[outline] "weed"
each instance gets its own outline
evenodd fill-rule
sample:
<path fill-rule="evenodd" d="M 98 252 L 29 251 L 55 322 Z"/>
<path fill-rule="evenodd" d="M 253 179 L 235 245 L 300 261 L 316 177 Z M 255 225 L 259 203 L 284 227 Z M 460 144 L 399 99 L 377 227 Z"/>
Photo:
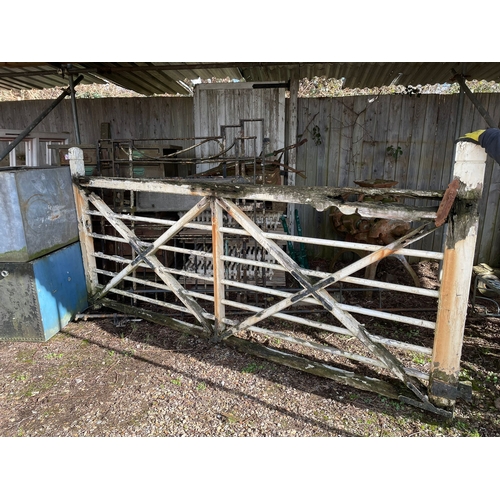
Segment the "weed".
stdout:
<path fill-rule="evenodd" d="M 396 409 L 397 410 L 401 410 L 404 406 L 402 403 L 396 400 L 389 399 L 385 397 L 381 397 L 381 401 L 387 405 L 388 406 L 390 406 Z"/>
<path fill-rule="evenodd" d="M 403 154 L 403 151 L 400 146 L 395 147 L 391 145 L 386 148 L 386 151 L 387 155 L 393 157 L 397 162 L 398 157 Z"/>
<path fill-rule="evenodd" d="M 320 132 L 320 128 L 316 125 L 315 125 L 312 130 L 312 137 L 315 144 L 318 145 L 322 144 L 322 137 Z"/>
<path fill-rule="evenodd" d="M 59 359 L 63 357 L 63 354 L 61 353 L 49 353 L 44 356 L 48 359 L 50 359 L 59 358 Z"/>
<path fill-rule="evenodd" d="M 327 414 L 321 411 L 315 411 L 314 413 L 315 417 L 322 419 L 326 421 L 328 421 L 330 418 L 331 417 Z"/>
<path fill-rule="evenodd" d="M 228 423 L 235 423 L 239 421 L 240 419 L 232 413 L 230 412 L 222 414 L 226 419 Z"/>
<path fill-rule="evenodd" d="M 196 389 L 200 391 L 204 391 L 206 388 L 206 384 L 202 382 L 201 382 L 197 384 Z"/>
<path fill-rule="evenodd" d="M 262 365 L 258 365 L 255 363 L 250 363 L 249 365 L 245 366 L 242 370 L 243 373 L 255 373 L 261 370 L 262 370 L 263 366 Z"/>
<path fill-rule="evenodd" d="M 33 363 L 33 358 L 36 352 L 36 350 L 25 350 L 27 351 L 22 351 L 18 352 L 17 357 L 17 361 L 30 364 Z"/>
<path fill-rule="evenodd" d="M 25 382 L 28 378 L 28 376 L 24 373 L 14 373 L 13 376 L 14 380 L 19 381 Z"/>
<path fill-rule="evenodd" d="M 425 356 L 420 354 L 415 354 L 412 359 L 414 363 L 421 365 L 425 365 L 428 361 L 428 357 Z"/>
<path fill-rule="evenodd" d="M 468 422 L 461 420 L 459 420 L 455 422 L 454 427 L 465 434 L 470 437 L 480 437 L 480 435 L 477 429 L 471 428 Z"/>
<path fill-rule="evenodd" d="M 460 374 L 459 378 L 464 381 L 473 381 L 473 378 L 470 372 L 466 369 L 462 369 L 460 372 Z"/>
<path fill-rule="evenodd" d="M 175 385 L 176 385 L 180 386 L 181 384 L 181 379 L 179 378 L 174 378 L 176 379 L 172 379 L 171 382 Z"/>
<path fill-rule="evenodd" d="M 498 375 L 495 373 L 490 371 L 488 372 L 487 373 L 487 377 L 486 375 L 485 381 L 490 383 L 497 384 L 498 382 Z"/>

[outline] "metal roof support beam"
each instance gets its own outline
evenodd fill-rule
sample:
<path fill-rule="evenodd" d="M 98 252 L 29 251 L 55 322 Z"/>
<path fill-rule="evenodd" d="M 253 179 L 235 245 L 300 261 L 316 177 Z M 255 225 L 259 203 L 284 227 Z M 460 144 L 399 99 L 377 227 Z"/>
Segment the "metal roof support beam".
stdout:
<path fill-rule="evenodd" d="M 487 111 L 473 94 L 467 85 L 463 76 L 459 74 L 454 70 L 452 70 L 454 74 L 455 79 L 459 84 L 462 89 L 485 120 L 489 127 L 494 128 L 499 127 L 492 118 Z"/>
<path fill-rule="evenodd" d="M 35 127 L 61 102 L 65 97 L 71 93 L 70 87 L 67 87 L 61 94 L 45 111 L 41 114 L 22 132 L 18 136 L 0 155 L 0 161 L 2 161 L 23 139 L 28 136 Z M 75 86 L 79 84 L 83 80 L 83 76 L 79 76 L 74 82 L 73 85 Z"/>
<path fill-rule="evenodd" d="M 71 100 L 74 123 L 76 140 L 77 145 L 81 145 L 81 141 L 79 125 L 77 110 L 76 101 L 75 90 L 75 86 L 72 74 L 69 74 L 69 79 L 71 95 Z"/>

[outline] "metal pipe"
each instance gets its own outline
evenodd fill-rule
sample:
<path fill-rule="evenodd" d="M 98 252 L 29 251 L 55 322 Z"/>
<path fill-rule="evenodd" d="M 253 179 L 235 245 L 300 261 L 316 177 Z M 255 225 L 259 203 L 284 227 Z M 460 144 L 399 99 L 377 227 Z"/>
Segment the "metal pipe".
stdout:
<path fill-rule="evenodd" d="M 460 86 L 476 108 L 487 123 L 489 127 L 494 128 L 498 126 L 487 111 L 481 104 L 477 98 L 473 95 L 471 91 L 467 85 L 463 76 L 457 73 L 456 71 L 452 70 L 454 74 L 455 79 L 456 79 Z"/>
<path fill-rule="evenodd" d="M 64 90 L 56 100 L 43 112 L 23 131 L 19 134 L 17 138 L 0 154 L 0 162 L 25 138 L 26 138 L 33 129 L 61 102 L 65 97 L 71 93 L 71 89 L 69 87 Z M 78 85 L 83 79 L 83 76 L 79 76 L 74 82 L 74 86 Z"/>
<path fill-rule="evenodd" d="M 71 101 L 74 123 L 76 140 L 76 144 L 80 145 L 81 143 L 80 133 L 76 102 L 75 87 L 72 74 L 69 74 L 70 91 L 71 97 Z"/>

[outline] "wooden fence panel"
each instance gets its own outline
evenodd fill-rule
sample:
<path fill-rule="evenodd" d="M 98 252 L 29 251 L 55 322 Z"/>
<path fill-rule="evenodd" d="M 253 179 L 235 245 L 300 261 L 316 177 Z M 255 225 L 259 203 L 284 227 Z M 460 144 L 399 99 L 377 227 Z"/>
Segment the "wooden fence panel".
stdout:
<path fill-rule="evenodd" d="M 354 187 L 354 180 L 370 178 L 389 178 L 398 181 L 397 188 L 424 190 L 445 189 L 451 180 L 455 138 L 467 132 L 487 127 L 483 118 L 468 99 L 464 98 L 462 116 L 458 127 L 458 115 L 459 95 L 427 95 L 418 96 L 408 95 L 365 96 L 325 99 L 298 99 L 299 134 L 308 139 L 308 143 L 297 150 L 297 169 L 306 171 L 307 179 L 297 178 L 297 185 L 311 186 Z M 500 168 L 492 159 L 487 159 L 484 195 L 480 208 L 479 235 L 476 252 L 476 261 L 486 262 L 493 266 L 500 266 L 500 236 L 496 222 L 500 219 L 499 196 Z M 328 237 L 331 233 L 329 218 L 310 211 L 310 207 L 303 207 L 301 215 L 304 221 L 302 225 L 306 236 Z M 445 230 L 440 228 L 433 237 L 416 243 L 413 248 L 435 251 L 442 251 Z M 481 94 L 479 100 L 496 121 L 500 115 L 500 94 Z M 314 115 L 314 123 L 320 127 L 322 144 L 316 144 L 312 131 L 313 125 L 306 126 Z M 396 160 L 387 155 L 388 146 L 401 147 L 402 153 Z M 426 200 L 416 200 L 415 205 L 422 206 L 426 205 Z M 329 257 L 323 252 L 316 257 Z"/>
<path fill-rule="evenodd" d="M 296 186 L 352 187 L 357 179 L 390 177 L 399 182 L 397 188 L 425 190 L 445 189 L 450 180 L 454 147 L 453 142 L 457 136 L 476 129 L 487 128 L 485 121 L 469 100 L 464 98 L 461 118 L 457 117 L 460 96 L 456 95 L 396 95 L 298 99 L 298 140 L 307 138 L 308 142 L 297 149 L 297 169 L 305 172 L 306 179 L 296 176 Z M 129 138 L 194 137 L 193 98 L 154 98 L 121 98 L 81 99 L 77 100 L 82 144 L 94 144 L 100 139 L 100 123 L 110 123 L 112 136 L 116 138 Z M 500 236 L 497 226 L 500 215 L 500 167 L 489 157 L 487 161 L 483 200 L 480 206 L 480 218 L 476 260 L 500 267 Z M 51 101 L 0 102 L 0 128 L 23 130 L 48 107 Z M 70 99 L 66 99 L 37 126 L 35 132 L 71 132 L 70 142 L 75 142 Z M 319 213 L 306 206 L 299 206 L 299 216 L 305 236 L 334 237 L 328 213 Z M 476 96 L 495 121 L 500 121 L 500 94 L 477 94 Z M 435 251 L 442 251 L 443 230 L 439 230 L 431 239 L 416 243 L 414 247 Z M 395 162 L 387 154 L 386 148 L 391 145 L 404 151 Z M 245 114 L 255 104 L 242 96 L 241 108 Z M 425 200 L 419 200 L 415 204 L 425 204 Z M 318 257 L 325 253 L 318 249 Z"/>

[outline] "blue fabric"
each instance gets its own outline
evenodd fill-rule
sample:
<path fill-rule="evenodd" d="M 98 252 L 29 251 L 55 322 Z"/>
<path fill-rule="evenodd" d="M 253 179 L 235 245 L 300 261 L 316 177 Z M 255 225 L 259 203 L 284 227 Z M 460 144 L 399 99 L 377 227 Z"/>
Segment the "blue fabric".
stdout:
<path fill-rule="evenodd" d="M 487 154 L 491 157 L 500 165 L 500 129 L 496 128 L 489 128 L 479 136 L 479 143 L 485 150 Z"/>

